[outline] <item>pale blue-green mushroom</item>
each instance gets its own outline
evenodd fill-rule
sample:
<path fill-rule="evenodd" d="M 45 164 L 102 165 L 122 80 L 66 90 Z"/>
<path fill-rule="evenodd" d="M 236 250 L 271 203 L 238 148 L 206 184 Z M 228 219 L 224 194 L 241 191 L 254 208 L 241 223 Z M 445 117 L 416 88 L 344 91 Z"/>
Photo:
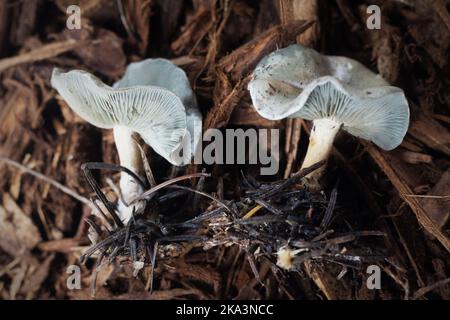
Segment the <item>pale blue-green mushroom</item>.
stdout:
<path fill-rule="evenodd" d="M 148 59 L 129 65 L 124 76 L 111 87 L 107 85 L 90 73 L 80 70 L 75 70 L 65 73 L 55 68 L 52 75 L 51 84 L 68 104 L 73 111 L 86 121 L 98 127 L 106 129 L 113 129 L 115 141 L 121 165 L 129 169 L 142 178 L 144 174 L 142 161 L 138 147 L 132 137 L 133 133 L 137 133 L 156 152 L 174 165 L 181 165 L 189 163 L 200 139 L 201 131 L 201 115 L 197 107 L 197 102 L 187 77 L 184 71 L 166 59 Z M 140 213 L 145 207 L 145 202 L 141 201 L 131 206 L 126 205 L 143 192 L 141 187 L 132 177 L 122 172 L 120 182 L 120 189 L 124 203 L 119 200 L 118 211 L 120 218 L 127 223 L 133 212 Z"/>
<path fill-rule="evenodd" d="M 287 118 L 300 118 L 313 121 L 313 126 L 310 137 L 310 143 L 301 168 L 305 168 L 328 158 L 335 137 L 340 128 L 355 136 L 368 140 L 385 150 L 391 150 L 400 145 L 407 131 L 409 123 L 409 110 L 408 103 L 401 89 L 390 85 L 379 75 L 374 73 L 355 60 L 344 57 L 322 55 L 314 50 L 300 45 L 292 45 L 269 54 L 261 60 L 254 71 L 253 76 L 248 86 L 254 107 L 259 114 L 267 119 L 276 120 Z M 319 170 L 309 176 L 317 179 L 323 171 Z"/>

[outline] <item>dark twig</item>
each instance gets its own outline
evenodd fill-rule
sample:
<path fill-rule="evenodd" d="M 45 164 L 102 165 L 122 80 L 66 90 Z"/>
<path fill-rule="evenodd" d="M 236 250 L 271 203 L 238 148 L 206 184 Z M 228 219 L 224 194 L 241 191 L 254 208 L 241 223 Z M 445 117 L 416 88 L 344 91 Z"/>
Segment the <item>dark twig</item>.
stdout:
<path fill-rule="evenodd" d="M 193 173 L 195 174 L 190 174 L 183 176 L 174 178 L 170 180 L 166 181 L 143 193 L 130 201 L 130 205 L 132 205 L 138 201 L 147 199 L 148 197 L 157 191 L 158 191 L 172 184 L 188 179 L 201 177 L 204 176 L 209 178 L 210 174 L 204 173 Z"/>
<path fill-rule="evenodd" d="M 268 191 L 260 196 L 259 198 L 264 199 L 266 199 L 272 197 L 278 193 L 282 191 L 291 185 L 298 182 L 299 181 L 304 177 L 323 166 L 325 163 L 325 161 L 321 161 L 292 175 L 291 177 L 285 180 L 279 185 Z"/>
<path fill-rule="evenodd" d="M 328 227 L 331 221 L 332 216 L 335 208 L 337 197 L 337 192 L 339 181 L 340 180 L 338 180 L 331 193 L 330 199 L 322 221 L 320 225 L 321 230 L 326 230 Z"/>
<path fill-rule="evenodd" d="M 183 186 L 176 185 L 174 186 L 170 186 L 170 188 L 179 189 L 188 191 L 193 192 L 197 194 L 201 195 L 212 200 L 220 205 L 226 209 L 230 212 L 233 212 L 233 210 L 223 202 L 216 198 L 204 192 L 191 188 Z"/>
<path fill-rule="evenodd" d="M 115 211 L 115 207 L 106 197 L 103 193 L 100 187 L 97 183 L 93 176 L 92 176 L 90 163 L 86 163 L 81 166 L 82 170 L 88 183 L 94 191 L 95 192 L 97 196 L 104 205 L 110 214 L 115 223 L 116 223 L 117 227 L 122 227 L 123 223 L 118 216 Z M 100 212 L 102 212 L 101 209 Z"/>

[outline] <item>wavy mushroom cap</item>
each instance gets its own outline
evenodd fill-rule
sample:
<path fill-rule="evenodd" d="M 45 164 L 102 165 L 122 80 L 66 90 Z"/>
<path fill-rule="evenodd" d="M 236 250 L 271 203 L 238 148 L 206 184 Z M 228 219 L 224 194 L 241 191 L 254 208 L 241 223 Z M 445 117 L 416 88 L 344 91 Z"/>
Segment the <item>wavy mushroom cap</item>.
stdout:
<path fill-rule="evenodd" d="M 188 131 L 186 108 L 184 102 L 191 104 L 195 99 L 190 88 L 186 89 L 186 83 L 180 84 L 180 77 L 178 78 L 179 84 L 174 86 L 169 85 L 172 80 L 166 78 L 172 75 L 168 73 L 152 74 L 146 78 L 143 74 L 153 70 L 138 67 L 140 63 L 135 63 L 130 66 L 123 79 L 117 83 L 113 89 L 94 76 L 84 71 L 78 70 L 62 73 L 55 67 L 52 75 L 51 84 L 59 93 L 76 113 L 85 120 L 101 128 L 112 128 L 118 126 L 124 126 L 137 133 L 158 153 L 174 165 L 181 165 L 184 161 L 177 154 Z M 143 61 L 143 65 L 151 65 L 151 62 Z M 169 88 L 161 87 L 164 83 L 168 84 Z"/>
<path fill-rule="evenodd" d="M 191 88 L 189 80 L 185 72 L 168 60 L 160 58 L 155 59 L 148 59 L 138 62 L 130 63 L 123 77 L 112 86 L 115 88 L 123 88 L 135 86 L 153 86 L 167 89 L 179 97 L 187 109 L 197 106 L 195 95 Z"/>
<path fill-rule="evenodd" d="M 160 58 L 155 59 L 148 59 L 138 62 L 130 63 L 124 76 L 112 86 L 115 88 L 129 87 L 139 85 L 152 86 L 164 88 L 172 92 L 180 98 L 186 109 L 186 114 L 187 128 L 189 135 L 184 137 L 183 144 L 196 150 L 201 139 L 202 129 L 202 116 L 198 109 L 196 97 L 192 89 L 188 78 L 185 72 L 168 60 Z M 194 153 L 188 147 L 188 155 L 184 156 L 184 161 L 189 163 L 190 159 L 189 155 Z M 180 145 L 175 152 L 178 152 L 182 145 Z M 190 138 L 190 143 L 189 145 L 187 139 Z"/>
<path fill-rule="evenodd" d="M 300 45 L 293 45 L 274 52 L 262 59 L 255 69 L 253 77 L 248 86 L 253 103 L 257 112 L 265 118 L 276 120 L 288 117 L 299 118 L 310 120 L 328 118 L 342 124 L 342 128 L 355 136 L 370 140 L 385 150 L 392 150 L 401 143 L 407 131 L 409 120 L 409 109 L 407 101 L 402 90 L 396 87 L 391 86 L 378 75 L 374 73 L 356 61 L 345 57 L 325 56 L 320 54 L 314 50 Z"/>

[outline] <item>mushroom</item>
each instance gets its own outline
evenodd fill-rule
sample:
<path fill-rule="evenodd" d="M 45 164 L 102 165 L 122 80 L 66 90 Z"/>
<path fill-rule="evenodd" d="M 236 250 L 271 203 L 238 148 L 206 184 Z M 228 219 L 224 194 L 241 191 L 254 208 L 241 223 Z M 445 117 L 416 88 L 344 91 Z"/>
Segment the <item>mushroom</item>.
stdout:
<path fill-rule="evenodd" d="M 255 108 L 260 115 L 268 119 L 275 120 L 286 118 L 302 118 L 313 122 L 308 149 L 301 168 L 306 168 L 316 163 L 327 159 L 330 152 L 336 135 L 341 128 L 354 136 L 369 140 L 384 150 L 392 150 L 401 143 L 407 131 L 409 120 L 409 106 L 401 88 L 391 86 L 384 80 L 357 61 L 344 57 L 322 55 L 312 49 L 299 45 L 292 45 L 274 52 L 263 58 L 256 67 L 248 87 Z M 318 180 L 323 170 L 316 170 L 307 176 L 309 180 L 308 184 L 313 187 L 318 187 Z"/>
<path fill-rule="evenodd" d="M 137 134 L 160 155 L 174 165 L 181 165 L 189 163 L 200 139 L 201 131 L 201 115 L 198 110 L 195 96 L 190 86 L 189 81 L 184 71 L 165 59 L 149 59 L 129 65 L 123 78 L 110 87 L 94 76 L 87 72 L 79 70 L 75 70 L 65 73 L 55 68 L 52 75 L 51 84 L 64 99 L 75 113 L 88 122 L 98 127 L 106 129 L 113 129 L 114 138 L 121 165 L 132 171 L 139 177 L 145 176 L 139 148 L 133 138 L 133 132 Z M 127 206 L 130 202 L 143 192 L 142 187 L 127 172 L 121 172 L 120 184 L 121 198 L 118 204 L 118 212 L 121 219 L 126 223 L 130 219 L 133 212 L 138 213 L 143 211 L 145 207 L 145 201 L 136 202 L 133 206 Z"/>

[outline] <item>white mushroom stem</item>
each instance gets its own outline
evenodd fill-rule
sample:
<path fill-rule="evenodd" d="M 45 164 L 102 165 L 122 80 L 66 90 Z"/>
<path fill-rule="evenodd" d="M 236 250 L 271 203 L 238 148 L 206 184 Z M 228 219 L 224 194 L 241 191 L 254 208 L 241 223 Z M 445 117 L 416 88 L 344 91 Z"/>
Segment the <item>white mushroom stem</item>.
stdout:
<path fill-rule="evenodd" d="M 119 157 L 121 166 L 125 167 L 134 172 L 138 177 L 143 177 L 143 166 L 139 148 L 133 138 L 133 131 L 128 128 L 121 126 L 117 126 L 113 128 L 115 142 Z M 143 192 L 142 188 L 137 181 L 127 173 L 123 172 L 122 171 L 120 181 L 120 190 L 124 201 L 128 204 Z M 123 221 L 127 222 L 131 216 L 133 208 L 132 207 L 126 208 L 125 204 L 119 201 L 119 213 Z"/>
<path fill-rule="evenodd" d="M 115 142 L 119 157 L 120 164 L 125 167 L 132 171 L 139 176 L 143 169 L 142 160 L 140 155 L 140 151 L 133 138 L 133 131 L 126 127 L 122 126 L 116 126 L 113 130 Z"/>
<path fill-rule="evenodd" d="M 327 159 L 332 148 L 334 140 L 341 126 L 341 124 L 331 119 L 326 118 L 324 119 L 317 119 L 313 121 L 313 127 L 310 135 L 309 144 L 305 158 L 301 167 L 301 169 L 307 168 L 319 162 Z M 322 170 L 319 169 L 306 176 L 310 178 L 314 176 L 317 180 L 320 177 Z"/>

